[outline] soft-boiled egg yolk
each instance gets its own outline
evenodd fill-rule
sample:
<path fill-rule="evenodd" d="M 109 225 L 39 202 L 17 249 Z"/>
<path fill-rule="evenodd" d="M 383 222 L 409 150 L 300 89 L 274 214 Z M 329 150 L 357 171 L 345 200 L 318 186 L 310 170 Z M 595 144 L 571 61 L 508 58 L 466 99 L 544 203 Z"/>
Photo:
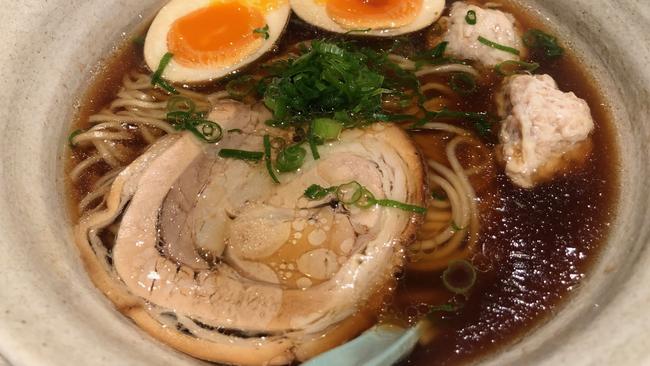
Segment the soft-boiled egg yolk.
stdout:
<path fill-rule="evenodd" d="M 423 5 L 423 0 L 326 0 L 326 10 L 331 19 L 345 28 L 350 29 L 378 28 L 385 29 L 402 27 L 409 24 L 417 17 L 421 10 Z"/>
<path fill-rule="evenodd" d="M 174 60 L 187 67 L 222 66 L 238 62 L 256 51 L 262 44 L 265 35 L 252 31 L 264 27 L 266 23 L 264 15 L 259 7 L 253 7 L 239 1 L 230 2 L 216 2 L 207 7 L 199 9 L 180 18 L 173 23 L 167 37 L 168 50 L 174 54 Z"/>

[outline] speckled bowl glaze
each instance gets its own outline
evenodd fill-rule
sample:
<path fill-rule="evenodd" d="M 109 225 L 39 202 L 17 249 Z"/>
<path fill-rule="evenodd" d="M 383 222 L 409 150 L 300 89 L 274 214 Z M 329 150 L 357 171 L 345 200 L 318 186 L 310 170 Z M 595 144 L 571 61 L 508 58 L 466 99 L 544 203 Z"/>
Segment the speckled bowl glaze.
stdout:
<path fill-rule="evenodd" d="M 83 268 L 71 236 L 70 219 L 66 211 L 63 182 L 63 154 L 76 100 L 87 87 L 98 64 L 118 43 L 161 6 L 161 0 L 1 0 L 3 20 L 0 24 L 0 121 L 3 141 L 0 145 L 0 330 L 0 365 L 192 365 L 203 364 L 153 340 L 116 311 L 90 281 Z M 613 110 L 622 157 L 622 189 L 617 220 L 612 225 L 610 242 L 594 269 L 562 310 L 520 341 L 481 361 L 486 365 L 650 365 L 650 252 L 645 245 L 649 242 L 650 152 L 649 92 L 650 78 L 650 3 L 646 0 L 551 0 L 521 1 L 548 21 L 562 39 L 569 39 L 586 66 L 597 79 Z"/>

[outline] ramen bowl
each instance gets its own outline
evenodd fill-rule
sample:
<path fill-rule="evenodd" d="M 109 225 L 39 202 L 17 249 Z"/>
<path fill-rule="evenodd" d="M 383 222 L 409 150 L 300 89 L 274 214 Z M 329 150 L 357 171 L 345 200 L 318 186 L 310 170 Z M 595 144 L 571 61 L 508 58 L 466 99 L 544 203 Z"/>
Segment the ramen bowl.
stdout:
<path fill-rule="evenodd" d="M 101 66 L 101 61 L 159 9 L 161 1 L 84 0 L 53 1 L 26 0 L 4 4 L 4 20 L 0 25 L 0 39 L 5 47 L 0 55 L 0 121 L 5 142 L 1 144 L 0 199 L 0 361 L 13 365 L 115 365 L 197 365 L 203 362 L 178 352 L 154 340 L 118 312 L 89 279 L 72 238 L 72 219 L 68 213 L 64 179 L 64 157 L 70 126 L 82 95 Z M 646 144 L 650 139 L 649 107 L 650 53 L 650 5 L 637 1 L 563 0 L 521 1 L 521 5 L 540 18 L 575 51 L 598 84 L 612 112 L 620 153 L 620 189 L 617 215 L 612 223 L 608 242 L 585 279 L 554 314 L 515 342 L 477 361 L 483 365 L 546 365 L 649 364 L 650 300 L 650 253 L 646 248 L 650 238 L 648 205 L 650 201 L 649 171 L 650 151 Z"/>

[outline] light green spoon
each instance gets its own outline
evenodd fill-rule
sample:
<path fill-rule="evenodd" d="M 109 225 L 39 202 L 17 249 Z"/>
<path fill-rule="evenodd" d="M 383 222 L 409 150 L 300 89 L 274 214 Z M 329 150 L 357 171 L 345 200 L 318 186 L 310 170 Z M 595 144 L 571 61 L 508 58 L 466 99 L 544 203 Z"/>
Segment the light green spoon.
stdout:
<path fill-rule="evenodd" d="M 322 354 L 303 364 L 305 366 L 390 366 L 395 364 L 406 357 L 413 349 L 419 340 L 423 322 L 419 322 L 416 326 L 407 330 L 396 326 L 376 326 L 367 331 L 355 339 L 339 347 Z"/>

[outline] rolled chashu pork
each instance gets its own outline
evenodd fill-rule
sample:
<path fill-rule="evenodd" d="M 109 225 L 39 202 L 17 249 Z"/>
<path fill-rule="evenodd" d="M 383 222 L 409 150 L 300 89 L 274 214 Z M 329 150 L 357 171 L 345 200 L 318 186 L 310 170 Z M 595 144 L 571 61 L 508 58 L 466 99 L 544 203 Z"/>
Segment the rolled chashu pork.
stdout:
<path fill-rule="evenodd" d="M 383 124 L 343 132 L 339 141 L 318 148 L 322 159 L 314 161 L 308 157 L 299 172 L 281 175 L 281 184 L 274 184 L 263 164 L 220 158 L 217 153 L 222 148 L 261 151 L 263 134 L 288 138 L 286 132 L 265 126 L 268 112 L 262 107 L 250 107 L 234 101 L 220 101 L 208 118 L 220 123 L 225 131 L 235 129 L 217 146 L 202 143 L 189 133 L 170 135 L 161 139 L 122 172 L 111 187 L 104 210 L 83 217 L 76 229 L 76 236 L 93 279 L 119 309 L 152 335 L 195 357 L 217 362 L 248 365 L 283 364 L 305 360 L 346 341 L 372 325 L 382 297 L 393 287 L 394 274 L 402 264 L 404 247 L 413 240 L 420 221 L 418 216 L 402 210 L 377 206 L 365 209 L 336 202 L 332 196 L 312 202 L 302 195 L 312 183 L 327 187 L 357 181 L 380 199 L 384 198 L 424 206 L 424 173 L 421 158 L 410 138 L 399 127 Z M 120 221 L 113 247 L 109 251 L 99 240 L 100 231 Z"/>

